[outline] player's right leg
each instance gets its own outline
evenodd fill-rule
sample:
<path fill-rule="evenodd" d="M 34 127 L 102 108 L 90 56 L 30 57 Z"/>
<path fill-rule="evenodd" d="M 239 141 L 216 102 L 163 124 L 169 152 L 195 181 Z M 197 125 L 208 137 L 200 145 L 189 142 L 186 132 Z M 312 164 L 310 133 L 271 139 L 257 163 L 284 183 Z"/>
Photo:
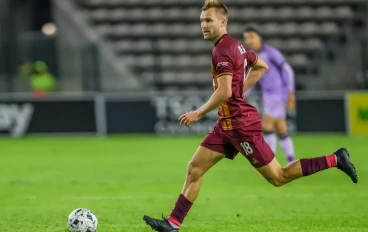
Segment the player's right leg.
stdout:
<path fill-rule="evenodd" d="M 356 169 L 350 159 L 350 156 L 346 148 L 340 148 L 332 154 L 325 156 L 313 158 L 306 158 L 294 161 L 287 166 L 283 168 L 275 158 L 268 164 L 264 166 L 257 169 L 265 178 L 268 181 L 275 186 L 281 186 L 299 178 L 314 174 L 320 171 L 336 167 L 348 175 L 354 183 L 358 183 L 358 175 Z"/>
<path fill-rule="evenodd" d="M 183 188 L 182 193 L 188 201 L 194 202 L 198 195 L 202 182 L 202 178 L 205 173 L 214 165 L 226 156 L 221 153 L 211 150 L 202 146 L 200 146 L 197 150 L 191 161 L 189 162 L 188 166 L 186 179 Z"/>
<path fill-rule="evenodd" d="M 213 151 L 207 148 L 200 146 L 197 150 L 192 159 L 188 164 L 187 175 L 182 192 L 179 196 L 173 209 L 169 217 L 168 218 L 156 219 L 150 217 L 146 215 L 143 218 L 146 223 L 154 230 L 162 232 L 173 232 L 178 231 L 193 203 L 197 197 L 199 193 L 202 182 L 202 176 L 214 165 L 226 156 L 221 153 Z"/>
<path fill-rule="evenodd" d="M 268 112 L 265 106 L 264 112 L 265 111 L 262 116 L 262 124 L 263 136 L 266 142 L 274 153 L 276 153 L 277 143 L 277 138 L 275 133 L 275 129 L 276 119 L 266 112 Z"/>
<path fill-rule="evenodd" d="M 236 154 L 235 149 L 229 144 L 224 144 L 220 129 L 215 126 L 214 130 L 209 133 L 201 144 L 201 145 L 197 150 L 188 165 L 187 174 L 182 192 L 179 196 L 171 213 L 168 218 L 156 219 L 150 217 L 146 215 L 142 219 L 154 230 L 162 232 L 173 232 L 178 231 L 185 218 L 198 195 L 202 182 L 202 176 L 214 165 L 226 156 L 229 158 L 234 158 Z"/>

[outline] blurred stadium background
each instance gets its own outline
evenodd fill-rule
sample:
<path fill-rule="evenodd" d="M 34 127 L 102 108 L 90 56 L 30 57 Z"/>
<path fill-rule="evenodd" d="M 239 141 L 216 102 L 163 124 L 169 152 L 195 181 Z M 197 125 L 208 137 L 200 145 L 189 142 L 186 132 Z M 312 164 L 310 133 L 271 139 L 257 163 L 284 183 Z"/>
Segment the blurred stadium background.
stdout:
<path fill-rule="evenodd" d="M 189 129 L 178 126 L 177 119 L 180 114 L 198 107 L 207 100 L 213 90 L 210 70 L 212 44 L 202 39 L 199 18 L 202 1 L 192 0 L 0 0 L 0 158 L 0 187 L 6 190 L 0 194 L 2 209 L 0 224 L 2 231 L 64 231 L 66 216 L 75 208 L 83 206 L 93 208 L 100 220 L 102 231 L 147 231 L 140 219 L 142 213 L 159 214 L 170 210 L 181 185 L 187 162 L 204 135 L 213 125 L 218 116 L 215 111 Z M 365 155 L 368 138 L 368 0 L 222 0 L 228 6 L 230 17 L 228 33 L 241 40 L 244 26 L 256 25 L 263 34 L 266 42 L 280 49 L 296 72 L 297 104 L 296 112 L 288 112 L 289 128 L 295 139 L 297 157 L 321 155 L 330 152 L 340 146 L 348 146 L 353 154 L 363 180 L 368 170 L 362 163 L 368 161 Z M 361 184 L 353 190 L 345 178 L 340 182 L 332 172 L 303 181 L 311 190 L 298 184 L 276 190 L 267 185 L 246 162 L 239 159 L 233 163 L 226 162 L 210 173 L 198 205 L 194 212 L 213 224 L 207 224 L 190 217 L 185 231 L 368 231 L 366 208 L 367 187 Z M 261 111 L 261 97 L 256 91 L 249 100 Z M 206 200 L 227 198 L 227 204 L 220 204 L 221 211 Z M 354 199 L 346 207 L 340 207 L 335 203 Z M 233 222 L 231 214 L 244 216 L 244 220 Z M 264 216 L 267 211 L 272 215 L 271 222 Z M 311 206 L 311 200 L 326 207 Z M 245 180 L 234 179 L 233 175 L 244 176 Z M 291 203 L 293 199 L 298 201 L 298 209 Z M 281 162 L 285 163 L 282 154 L 277 153 Z M 51 220 L 53 225 L 44 225 L 46 220 Z M 237 205 L 246 205 L 245 209 L 238 209 Z M 233 195 L 226 191 L 230 188 L 234 189 Z M 327 225 L 320 217 L 332 222 Z M 229 229 L 223 225 L 234 223 Z M 275 209 L 269 209 L 269 204 L 273 204 Z M 166 146 L 165 155 L 160 151 Z M 290 211 L 297 217 L 290 218 Z M 22 220 L 18 219 L 21 210 Z"/>
<path fill-rule="evenodd" d="M 211 92 L 211 80 L 209 66 L 212 46 L 202 39 L 198 18 L 202 2 L 194 0 L 175 1 L 171 0 L 122 0 L 10 1 L 4 0 L 1 7 L 0 74 L 0 89 L 4 103 L 14 102 L 16 96 L 20 103 L 42 100 L 27 106 L 32 110 L 33 119 L 27 120 L 29 125 L 12 133 L 13 124 L 4 120 L 2 132 L 16 135 L 36 133 L 71 133 L 75 132 L 107 134 L 114 133 L 204 133 L 216 118 L 216 111 L 190 131 L 177 126 L 175 118 L 185 110 L 196 107 L 205 101 Z M 368 14 L 367 0 L 316 0 L 310 1 L 296 0 L 264 0 L 260 1 L 226 0 L 230 14 L 229 33 L 241 40 L 245 25 L 255 25 L 264 35 L 266 42 L 279 48 L 295 70 L 298 105 L 296 112 L 290 112 L 290 130 L 296 132 L 329 132 L 350 133 L 354 130 L 367 130 L 355 125 L 364 122 L 367 114 L 367 105 L 361 106 L 366 100 L 364 92 L 368 87 L 368 59 L 367 30 Z M 260 98 L 257 92 L 250 99 L 260 110 Z M 358 91 L 363 95 L 352 97 L 351 93 Z M 121 120 L 133 121 L 128 125 L 122 125 Z M 54 114 L 46 120 L 42 116 Z M 350 113 L 360 117 L 356 121 Z"/>

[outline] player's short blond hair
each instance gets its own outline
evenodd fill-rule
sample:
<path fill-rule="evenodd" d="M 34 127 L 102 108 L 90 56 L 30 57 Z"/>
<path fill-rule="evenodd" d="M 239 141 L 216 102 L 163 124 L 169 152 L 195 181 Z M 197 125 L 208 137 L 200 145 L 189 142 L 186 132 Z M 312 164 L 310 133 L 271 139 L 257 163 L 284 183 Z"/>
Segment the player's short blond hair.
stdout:
<path fill-rule="evenodd" d="M 228 11 L 226 5 L 221 2 L 217 0 L 206 0 L 202 8 L 202 11 L 205 11 L 211 8 L 216 8 L 217 11 L 221 13 L 221 14 L 227 18 L 228 18 Z"/>

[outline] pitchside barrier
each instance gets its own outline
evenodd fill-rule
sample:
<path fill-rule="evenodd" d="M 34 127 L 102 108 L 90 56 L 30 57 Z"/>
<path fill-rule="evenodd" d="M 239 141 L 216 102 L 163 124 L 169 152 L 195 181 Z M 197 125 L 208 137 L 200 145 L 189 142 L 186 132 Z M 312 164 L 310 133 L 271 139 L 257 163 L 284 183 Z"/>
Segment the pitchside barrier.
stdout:
<path fill-rule="evenodd" d="M 345 99 L 346 107 L 346 113 L 347 133 L 351 135 L 368 135 L 368 92 L 351 92 L 345 95 Z"/>
<path fill-rule="evenodd" d="M 45 99 L 37 99 L 28 94 L 0 94 L 0 134 L 16 137 L 35 134 L 96 134 L 100 135 L 119 134 L 151 134 L 172 135 L 205 134 L 212 128 L 217 118 L 217 112 L 213 111 L 204 117 L 200 122 L 193 124 L 191 128 L 180 126 L 177 119 L 183 113 L 196 109 L 208 100 L 211 92 L 137 92 L 135 93 L 107 94 L 95 93 L 59 93 Z M 334 92 L 297 92 L 297 109 L 293 112 L 288 112 L 288 127 L 292 133 L 302 133 L 306 132 L 317 133 L 349 133 L 353 135 L 368 134 L 368 92 L 356 93 Z M 256 93 L 247 99 L 252 104 L 262 113 L 262 98 Z"/>

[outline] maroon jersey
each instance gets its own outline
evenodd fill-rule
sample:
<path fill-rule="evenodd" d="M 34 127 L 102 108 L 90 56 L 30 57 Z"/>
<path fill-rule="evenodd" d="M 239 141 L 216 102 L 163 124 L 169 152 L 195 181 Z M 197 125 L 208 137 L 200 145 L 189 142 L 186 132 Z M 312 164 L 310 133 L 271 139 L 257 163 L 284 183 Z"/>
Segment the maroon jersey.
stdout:
<path fill-rule="evenodd" d="M 258 56 L 254 53 L 244 48 L 240 41 L 226 34 L 217 41 L 212 53 L 212 62 L 211 69 L 213 77 L 213 87 L 215 91 L 218 87 L 217 79 L 224 75 L 232 75 L 232 96 L 224 103 L 219 108 L 218 114 L 219 116 L 219 122 L 223 130 L 230 130 L 244 128 L 250 131 L 257 131 L 261 130 L 261 120 L 256 108 L 245 101 L 242 96 L 243 92 L 243 85 L 245 73 L 257 62 Z"/>

